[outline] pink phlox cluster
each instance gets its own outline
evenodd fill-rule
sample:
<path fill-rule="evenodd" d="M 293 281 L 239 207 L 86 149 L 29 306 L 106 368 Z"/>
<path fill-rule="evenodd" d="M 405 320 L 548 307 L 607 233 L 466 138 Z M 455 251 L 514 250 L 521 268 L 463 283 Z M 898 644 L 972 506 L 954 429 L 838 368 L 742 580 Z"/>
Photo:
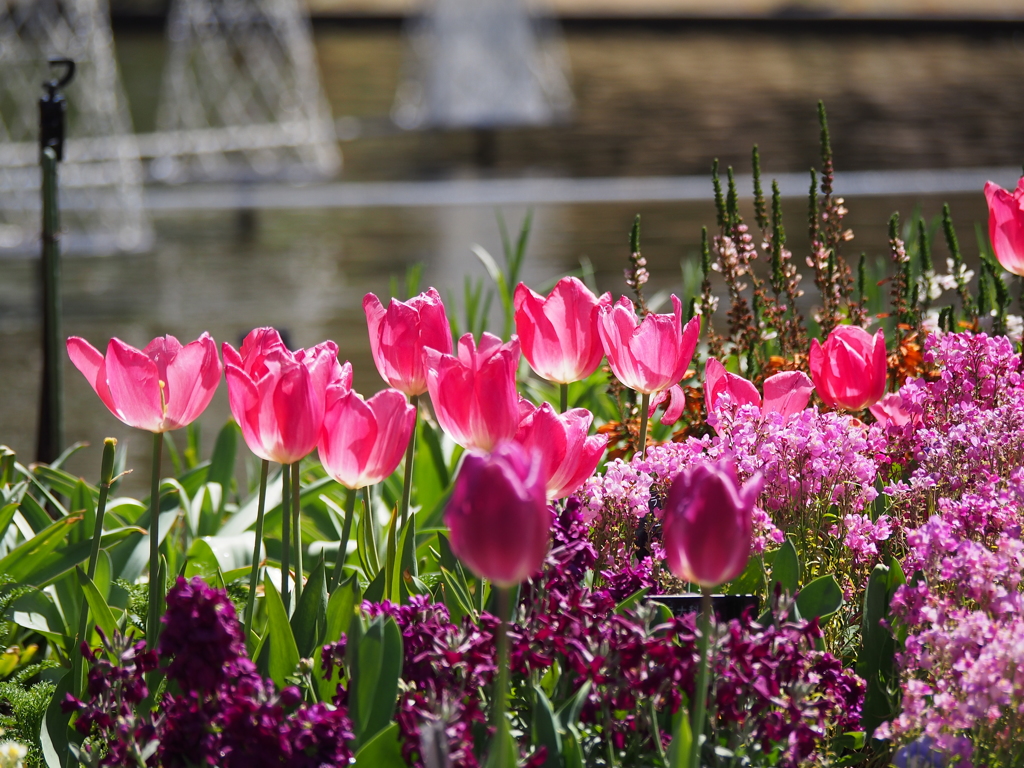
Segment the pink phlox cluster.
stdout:
<path fill-rule="evenodd" d="M 651 475 L 640 470 L 635 464 L 618 459 L 608 463 L 604 475 L 595 475 L 588 479 L 581 490 L 581 497 L 585 499 L 584 514 L 587 521 L 591 522 L 603 514 L 607 506 L 621 512 L 628 512 L 640 518 L 647 514 L 650 509 L 650 490 L 653 479 Z"/>
<path fill-rule="evenodd" d="M 842 529 L 837 525 L 833 525 L 829 534 L 836 537 L 843 535 L 843 544 L 853 553 L 855 562 L 859 564 L 874 561 L 878 555 L 878 544 L 890 538 L 893 532 L 893 520 L 890 516 L 882 514 L 874 522 L 868 515 L 849 513 L 842 518 Z"/>
<path fill-rule="evenodd" d="M 1007 721 L 1024 712 L 1024 596 L 1020 589 L 1024 576 L 1024 542 L 1013 536 L 1001 535 L 993 548 L 963 537 L 955 522 L 935 514 L 921 528 L 907 532 L 909 552 L 905 567 L 908 572 L 920 571 L 925 576 L 898 589 L 890 605 L 894 616 L 908 631 L 903 651 L 896 656 L 903 675 L 902 713 L 875 735 L 903 740 L 923 734 L 933 739 L 937 747 L 949 756 L 959 756 L 958 765 L 971 765 L 978 744 L 998 750 L 1003 739 L 1020 737 L 1020 733 L 1007 728 Z"/>

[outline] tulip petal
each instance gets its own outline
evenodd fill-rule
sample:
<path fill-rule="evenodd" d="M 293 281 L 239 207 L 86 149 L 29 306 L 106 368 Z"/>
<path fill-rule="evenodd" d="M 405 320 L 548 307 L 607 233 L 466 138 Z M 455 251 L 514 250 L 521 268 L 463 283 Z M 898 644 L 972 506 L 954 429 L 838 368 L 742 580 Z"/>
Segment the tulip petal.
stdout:
<path fill-rule="evenodd" d="M 109 343 L 105 359 L 108 386 L 112 400 L 116 407 L 115 413 L 125 424 L 156 433 L 166 431 L 160 383 L 156 364 L 146 354 L 114 338 Z"/>
<path fill-rule="evenodd" d="M 79 337 L 70 337 L 67 341 L 67 351 L 72 362 L 85 377 L 101 400 L 115 416 L 119 416 L 111 396 L 107 382 L 105 361 L 103 355 L 85 340 Z"/>
<path fill-rule="evenodd" d="M 166 364 L 166 383 L 167 419 L 171 429 L 182 427 L 194 421 L 209 405 L 220 381 L 221 367 L 215 342 L 207 333 L 203 333 L 198 339 L 180 348 Z"/>
<path fill-rule="evenodd" d="M 801 411 L 806 408 L 814 387 L 810 378 L 801 371 L 784 371 L 769 377 L 763 383 L 764 392 L 763 413 L 775 412 L 779 413 L 785 417 Z"/>

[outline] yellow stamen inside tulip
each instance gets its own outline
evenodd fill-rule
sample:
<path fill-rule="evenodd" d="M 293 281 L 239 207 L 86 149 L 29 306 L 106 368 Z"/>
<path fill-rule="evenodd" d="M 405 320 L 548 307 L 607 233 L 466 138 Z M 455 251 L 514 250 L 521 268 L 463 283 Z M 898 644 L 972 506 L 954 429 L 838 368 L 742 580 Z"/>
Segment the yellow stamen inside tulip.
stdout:
<path fill-rule="evenodd" d="M 166 384 L 164 380 L 159 380 L 160 395 L 161 403 L 161 407 L 163 416 L 166 417 L 167 413 L 166 391 Z"/>

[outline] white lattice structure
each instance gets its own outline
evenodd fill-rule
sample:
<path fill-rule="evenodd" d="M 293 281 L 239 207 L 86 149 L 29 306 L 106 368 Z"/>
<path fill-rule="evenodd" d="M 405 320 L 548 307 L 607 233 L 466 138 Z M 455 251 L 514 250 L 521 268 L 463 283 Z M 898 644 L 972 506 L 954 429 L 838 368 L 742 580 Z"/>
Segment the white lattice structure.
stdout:
<path fill-rule="evenodd" d="M 398 89 L 392 115 L 396 124 L 403 128 L 494 128 L 523 125 L 542 125 L 568 118 L 573 101 L 568 79 L 568 60 L 558 28 L 552 20 L 522 0 L 433 0 L 422 15 L 409 25 L 409 45 L 404 78 Z"/>
<path fill-rule="evenodd" d="M 168 23 L 169 56 L 165 66 L 157 119 L 157 134 L 142 138 L 145 155 L 156 157 L 150 171 L 154 178 L 170 181 L 203 180 L 255 180 L 267 178 L 303 179 L 332 176 L 341 168 L 331 113 L 321 88 L 309 20 L 302 0 L 173 0 Z"/>
<path fill-rule="evenodd" d="M 47 57 L 58 56 L 74 59 L 77 65 L 76 77 L 66 90 L 69 107 L 64 161 L 60 166 L 60 196 L 64 251 L 97 253 L 138 250 L 147 247 L 153 236 L 143 207 L 142 188 L 143 172 L 115 60 L 106 0 L 0 0 L 0 253 L 38 253 L 40 225 L 40 168 L 38 164 L 38 103 L 44 81 L 52 78 Z M 89 150 L 96 143 L 104 145 L 102 153 Z"/>

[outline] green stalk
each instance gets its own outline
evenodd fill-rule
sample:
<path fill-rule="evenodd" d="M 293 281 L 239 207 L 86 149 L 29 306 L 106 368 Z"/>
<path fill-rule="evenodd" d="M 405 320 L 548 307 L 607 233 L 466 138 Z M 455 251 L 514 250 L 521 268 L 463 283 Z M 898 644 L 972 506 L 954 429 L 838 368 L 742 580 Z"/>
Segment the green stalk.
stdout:
<path fill-rule="evenodd" d="M 689 763 L 690 768 L 699 768 L 699 761 L 700 739 L 703 732 L 706 713 L 706 708 L 709 672 L 709 661 L 708 654 L 711 626 L 712 602 L 710 589 L 702 587 L 699 649 L 700 657 L 695 694 L 695 704 L 693 712 L 692 729 L 692 737 Z"/>
<path fill-rule="evenodd" d="M 568 390 L 569 386 L 566 382 L 559 385 L 560 393 L 560 412 L 565 413 L 568 409 Z"/>
<path fill-rule="evenodd" d="M 639 450 L 641 458 L 646 458 L 647 437 L 649 414 L 650 393 L 643 393 L 641 399 L 641 417 L 639 441 Z"/>
<path fill-rule="evenodd" d="M 495 746 L 498 750 L 498 760 L 494 762 L 495 768 L 516 768 L 506 765 L 504 744 L 498 735 L 507 729 L 506 711 L 508 706 L 509 684 L 509 657 L 508 636 L 509 588 L 494 586 L 498 590 L 497 599 L 497 606 L 500 617 L 497 639 L 497 653 L 498 677 L 495 692 L 493 713 L 496 736 L 494 740 Z"/>
<path fill-rule="evenodd" d="M 164 437 L 163 433 L 153 433 L 153 458 L 152 463 L 150 508 L 151 516 L 149 536 L 150 541 L 149 588 L 149 609 L 147 633 L 147 642 L 150 650 L 156 650 L 160 624 L 159 608 L 160 602 L 160 592 L 165 586 L 158 583 L 159 571 L 159 549 L 160 545 L 159 526 L 160 498 L 160 473 L 162 457 L 162 450 Z"/>
<path fill-rule="evenodd" d="M 406 522 L 410 505 L 416 440 L 416 432 L 418 424 L 418 409 L 419 395 L 412 395 L 410 401 L 415 410 L 413 428 L 407 448 L 405 459 L 404 481 L 400 512 L 400 523 L 403 528 Z"/>
<path fill-rule="evenodd" d="M 88 577 L 94 580 L 98 561 L 103 530 L 103 523 L 108 494 L 112 481 L 116 442 L 116 438 L 106 438 L 101 461 L 101 476 L 91 550 L 87 570 Z M 83 660 L 80 648 L 82 642 L 88 642 L 89 624 L 89 608 L 87 600 L 83 597 L 80 614 L 80 624 L 76 642 L 72 651 L 72 672 L 73 690 L 78 698 L 84 698 L 84 691 L 82 677 Z"/>
<path fill-rule="evenodd" d="M 269 471 L 269 460 L 262 460 L 259 491 L 257 518 L 255 532 L 255 540 L 245 618 L 244 631 L 244 636 L 246 643 L 250 643 L 250 638 L 255 609 L 255 601 L 263 538 L 263 532 L 265 512 L 266 493 Z"/>
<path fill-rule="evenodd" d="M 332 592 L 340 585 L 347 552 L 347 547 L 352 527 L 357 493 L 355 489 L 348 489 L 345 506 L 345 515 L 342 535 L 334 572 L 331 583 L 330 591 Z"/>
<path fill-rule="evenodd" d="M 281 564 L 281 595 L 285 610 L 288 611 L 290 603 L 289 583 L 290 533 L 290 478 L 289 465 L 282 465 L 282 541 Z"/>
<path fill-rule="evenodd" d="M 296 578 L 295 585 L 295 603 L 297 607 L 300 598 L 303 585 L 303 561 L 301 527 L 300 473 L 300 460 L 291 465 L 292 516 L 294 545 L 296 550 L 295 557 Z"/>

